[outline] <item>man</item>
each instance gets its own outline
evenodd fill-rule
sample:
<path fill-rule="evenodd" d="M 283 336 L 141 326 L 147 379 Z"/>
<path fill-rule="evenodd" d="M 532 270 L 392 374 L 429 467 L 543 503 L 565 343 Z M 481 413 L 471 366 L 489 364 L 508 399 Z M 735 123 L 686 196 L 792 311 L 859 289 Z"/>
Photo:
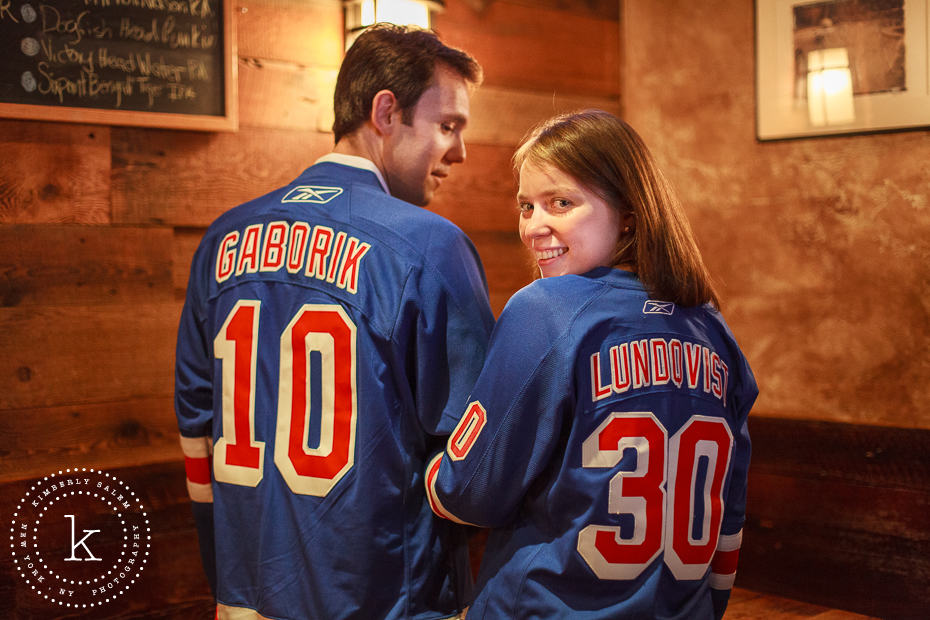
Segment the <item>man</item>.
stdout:
<path fill-rule="evenodd" d="M 445 46 L 432 33 L 383 25 L 364 32 L 345 56 L 335 90 L 335 148 L 288 185 L 225 213 L 210 226 L 194 257 L 177 346 L 176 405 L 191 494 L 208 575 L 215 552 L 215 586 L 219 618 L 444 618 L 462 610 L 470 580 L 463 532 L 432 518 L 421 477 L 427 455 L 442 447 L 480 370 L 493 322 L 484 274 L 474 247 L 454 224 L 415 205 L 426 205 L 453 165 L 466 160 L 462 133 L 469 119 L 469 88 L 480 81 L 480 66 L 464 52 Z"/>

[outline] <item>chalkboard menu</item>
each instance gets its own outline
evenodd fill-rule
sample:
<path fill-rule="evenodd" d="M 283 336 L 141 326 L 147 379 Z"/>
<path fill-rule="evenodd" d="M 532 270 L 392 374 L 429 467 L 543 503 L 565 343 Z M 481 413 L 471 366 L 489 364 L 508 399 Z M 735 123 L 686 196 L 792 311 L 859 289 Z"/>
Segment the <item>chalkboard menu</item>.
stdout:
<path fill-rule="evenodd" d="M 231 0 L 0 0 L 0 117 L 168 127 L 209 130 L 237 128 L 234 27 Z"/>

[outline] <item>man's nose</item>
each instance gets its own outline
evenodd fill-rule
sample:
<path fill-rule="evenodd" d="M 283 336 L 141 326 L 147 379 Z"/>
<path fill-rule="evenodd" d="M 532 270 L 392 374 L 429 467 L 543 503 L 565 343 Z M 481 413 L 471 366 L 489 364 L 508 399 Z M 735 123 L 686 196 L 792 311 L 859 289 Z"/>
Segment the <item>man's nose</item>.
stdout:
<path fill-rule="evenodd" d="M 466 149 L 464 139 L 461 133 L 457 133 L 455 143 L 446 154 L 446 159 L 451 163 L 463 163 L 466 159 Z"/>

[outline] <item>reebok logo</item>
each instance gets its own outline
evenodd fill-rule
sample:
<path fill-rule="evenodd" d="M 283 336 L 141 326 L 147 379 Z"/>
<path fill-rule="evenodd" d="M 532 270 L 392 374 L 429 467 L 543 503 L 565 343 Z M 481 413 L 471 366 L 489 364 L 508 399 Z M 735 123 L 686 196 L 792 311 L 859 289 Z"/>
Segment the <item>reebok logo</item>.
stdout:
<path fill-rule="evenodd" d="M 343 193 L 343 189 L 339 187 L 315 186 L 305 186 L 301 185 L 294 188 L 287 193 L 281 200 L 282 203 L 306 203 L 325 204 Z"/>
<path fill-rule="evenodd" d="M 644 305 L 643 310 L 643 314 L 655 314 L 672 315 L 674 311 L 675 305 L 673 302 L 651 300 L 647 300 Z"/>

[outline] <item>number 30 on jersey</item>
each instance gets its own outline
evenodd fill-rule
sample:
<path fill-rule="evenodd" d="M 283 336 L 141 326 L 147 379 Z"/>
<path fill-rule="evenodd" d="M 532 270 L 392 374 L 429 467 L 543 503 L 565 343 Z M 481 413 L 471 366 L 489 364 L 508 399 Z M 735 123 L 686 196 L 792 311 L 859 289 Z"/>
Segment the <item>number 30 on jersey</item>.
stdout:
<path fill-rule="evenodd" d="M 651 412 L 614 412 L 582 444 L 583 468 L 613 468 L 620 462 L 626 449 L 636 450 L 636 466 L 634 471 L 620 471 L 610 479 L 608 491 L 608 512 L 614 514 L 632 514 L 634 518 L 633 536 L 621 540 L 619 526 L 589 524 L 579 532 L 577 550 L 598 578 L 620 580 L 636 579 L 664 550 L 664 561 L 677 580 L 702 579 L 717 549 L 723 515 L 723 485 L 729 466 L 733 437 L 726 423 L 720 418 L 694 415 L 669 441 L 666 429 Z M 706 473 L 699 488 L 699 461 L 706 459 Z M 695 524 L 695 514 L 704 514 L 701 522 Z M 704 507 L 700 512 L 694 510 L 698 504 Z"/>
<path fill-rule="evenodd" d="M 354 464 L 357 410 L 356 395 L 356 327 L 341 306 L 305 304 L 294 316 L 280 336 L 278 399 L 275 438 L 274 462 L 290 489 L 295 493 L 322 497 L 326 495 Z M 214 356 L 222 361 L 222 435 L 216 442 L 213 461 L 216 481 L 255 487 L 263 477 L 265 443 L 255 438 L 255 389 L 258 348 L 260 300 L 239 300 L 229 313 L 214 341 Z M 310 448 L 306 444 L 310 420 L 311 387 L 314 383 L 320 386 L 320 440 L 318 447 Z M 312 378 L 310 357 L 313 352 L 320 354 L 320 377 Z"/>

